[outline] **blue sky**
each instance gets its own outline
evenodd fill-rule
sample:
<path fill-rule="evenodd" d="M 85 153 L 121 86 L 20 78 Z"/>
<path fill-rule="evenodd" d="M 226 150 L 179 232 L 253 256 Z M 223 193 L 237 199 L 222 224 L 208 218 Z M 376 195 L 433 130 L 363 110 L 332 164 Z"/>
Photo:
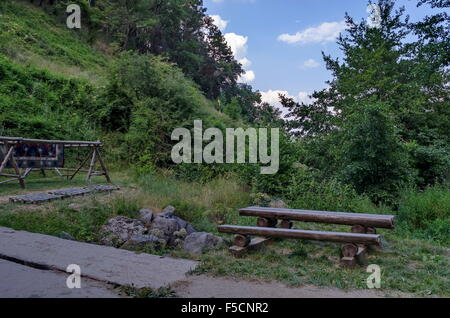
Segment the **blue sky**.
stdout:
<path fill-rule="evenodd" d="M 263 93 L 263 99 L 276 105 L 277 96 L 279 91 L 286 92 L 300 100 L 308 100 L 307 94 L 326 87 L 325 81 L 330 79 L 331 75 L 325 68 L 322 59 L 321 51 L 339 58 L 340 53 L 335 42 L 335 37 L 344 27 L 342 23 L 346 11 L 357 20 L 366 19 L 369 15 L 367 11 L 368 1 L 364 0 L 205 0 L 204 4 L 208 10 L 208 14 L 214 16 L 217 24 L 221 27 L 238 60 L 242 62 L 248 72 L 244 80 Z M 397 5 L 404 5 L 413 22 L 432 12 L 427 6 L 416 8 L 417 0 L 396 0 Z"/>

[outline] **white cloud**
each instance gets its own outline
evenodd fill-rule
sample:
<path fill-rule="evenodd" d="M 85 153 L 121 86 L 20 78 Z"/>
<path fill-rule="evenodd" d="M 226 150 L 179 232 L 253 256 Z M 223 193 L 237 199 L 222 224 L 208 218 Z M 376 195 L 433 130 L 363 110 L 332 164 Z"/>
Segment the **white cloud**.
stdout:
<path fill-rule="evenodd" d="M 254 71 L 250 70 L 246 71 L 245 72 L 245 73 L 241 75 L 239 79 L 238 78 L 238 82 L 243 83 L 250 83 L 254 81 L 256 77 Z"/>
<path fill-rule="evenodd" d="M 295 34 L 283 34 L 278 37 L 278 40 L 284 42 L 291 44 L 300 43 L 298 44 L 317 43 L 323 43 L 333 41 L 337 38 L 342 31 L 346 29 L 346 24 L 344 20 L 340 22 L 325 22 L 316 27 L 311 27 L 304 30 L 300 31 Z"/>
<path fill-rule="evenodd" d="M 236 34 L 236 33 L 231 32 L 229 33 L 225 33 L 224 36 L 227 43 L 231 49 L 233 54 L 235 58 L 242 66 L 245 71 L 238 80 L 239 82 L 244 83 L 249 83 L 254 81 L 256 77 L 255 72 L 248 69 L 251 66 L 252 62 L 246 57 L 248 48 L 247 44 L 248 40 L 248 37 Z M 214 24 L 223 32 L 225 31 L 228 25 L 229 21 L 222 19 L 222 17 L 218 15 L 211 15 Z M 222 2 L 220 1 L 214 1 L 217 2 Z"/>
<path fill-rule="evenodd" d="M 246 56 L 248 48 L 247 44 L 248 40 L 248 37 L 236 34 L 237 33 L 226 33 L 224 36 L 233 53 L 237 61 L 242 64 L 244 71 L 245 69 L 245 74 L 242 74 L 238 81 L 242 83 L 249 83 L 255 80 L 256 76 L 254 71 L 248 69 L 252 63 Z"/>
<path fill-rule="evenodd" d="M 238 61 L 241 65 L 242 63 L 243 68 L 246 69 L 251 66 L 252 62 L 247 58 L 245 57 L 241 59 Z"/>
<path fill-rule="evenodd" d="M 313 59 L 309 59 L 307 60 L 302 64 L 301 68 L 304 69 L 316 68 L 320 66 L 320 63 Z"/>
<path fill-rule="evenodd" d="M 213 20 L 214 25 L 216 25 L 218 27 L 221 32 L 224 32 L 228 25 L 229 21 L 222 19 L 220 15 L 211 15 L 211 17 Z"/>
<path fill-rule="evenodd" d="M 261 94 L 261 98 L 262 102 L 265 102 L 277 108 L 282 112 L 283 116 L 286 116 L 288 113 L 288 109 L 284 108 L 281 103 L 280 100 L 279 95 L 281 94 L 294 99 L 297 102 L 309 103 L 313 101 L 309 96 L 310 94 L 306 92 L 300 92 L 295 96 L 291 95 L 288 91 L 278 90 L 269 90 L 265 92 L 260 92 Z"/>
<path fill-rule="evenodd" d="M 237 60 L 243 59 L 247 53 L 247 47 L 248 37 L 243 36 L 235 33 L 225 33 L 225 38 L 232 51 L 234 55 Z"/>

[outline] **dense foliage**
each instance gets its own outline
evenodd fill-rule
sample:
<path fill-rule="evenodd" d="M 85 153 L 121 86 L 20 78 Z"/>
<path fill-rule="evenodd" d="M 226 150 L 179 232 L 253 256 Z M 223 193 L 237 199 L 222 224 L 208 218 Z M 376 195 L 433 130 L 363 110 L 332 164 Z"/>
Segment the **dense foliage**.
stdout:
<path fill-rule="evenodd" d="M 281 95 L 282 104 L 288 108 L 293 119 L 288 122 L 293 134 L 306 143 L 309 150 L 303 159 L 305 163 L 321 170 L 328 176 L 337 176 L 345 183 L 351 184 L 361 193 L 369 193 L 375 201 L 393 200 L 407 182 L 423 186 L 449 181 L 450 167 L 450 154 L 448 145 L 450 141 L 450 92 L 448 84 L 449 74 L 448 70 L 449 18 L 445 12 L 418 23 L 411 23 L 404 16 L 404 9 L 394 10 L 394 0 L 380 0 L 382 23 L 380 28 L 370 27 L 365 20 L 357 22 L 349 16 L 345 17 L 349 29 L 337 39 L 339 46 L 344 55 L 343 61 L 324 55 L 327 68 L 333 75 L 328 88 L 313 94 L 314 102 L 309 104 L 300 103 Z M 421 1 L 420 5 L 428 2 L 437 7 L 449 7 L 449 2 Z M 411 43 L 412 34 L 419 39 Z M 328 160 L 321 160 L 325 156 Z"/>

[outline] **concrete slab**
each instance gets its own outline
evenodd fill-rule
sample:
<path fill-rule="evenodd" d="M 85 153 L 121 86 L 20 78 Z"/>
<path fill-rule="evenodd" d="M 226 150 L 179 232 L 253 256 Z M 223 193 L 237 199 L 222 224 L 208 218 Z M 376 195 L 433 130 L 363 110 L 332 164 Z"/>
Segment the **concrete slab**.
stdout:
<path fill-rule="evenodd" d="M 0 298 L 116 298 L 120 297 L 119 292 L 115 290 L 107 284 L 95 281 L 85 278 L 81 280 L 81 289 L 69 289 L 66 284 L 68 274 L 57 272 L 41 270 L 25 266 L 4 260 L 0 260 Z"/>
<path fill-rule="evenodd" d="M 45 235 L 13 230 L 8 228 L 0 227 L 0 258 L 19 261 L 25 264 L 31 264 L 40 268 L 66 271 L 67 266 L 74 264 L 81 266 L 81 276 L 100 281 L 125 286 L 133 286 L 138 288 L 149 287 L 155 289 L 186 279 L 186 274 L 197 266 L 197 262 L 189 260 L 169 258 L 146 254 L 137 254 L 133 252 L 115 248 L 67 240 Z"/>

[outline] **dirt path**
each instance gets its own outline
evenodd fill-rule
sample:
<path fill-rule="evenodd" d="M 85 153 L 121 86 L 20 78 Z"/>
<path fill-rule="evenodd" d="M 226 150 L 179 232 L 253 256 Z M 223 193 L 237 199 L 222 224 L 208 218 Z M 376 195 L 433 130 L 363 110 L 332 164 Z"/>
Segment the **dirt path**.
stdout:
<path fill-rule="evenodd" d="M 396 292 L 390 292 L 379 290 L 351 290 L 347 291 L 336 288 L 326 287 L 307 286 L 291 288 L 277 282 L 262 283 L 224 278 L 219 278 L 203 275 L 199 276 L 191 276 L 185 281 L 177 283 L 172 287 L 178 296 L 184 298 L 373 298 L 396 297 L 414 297 L 412 295 Z"/>

